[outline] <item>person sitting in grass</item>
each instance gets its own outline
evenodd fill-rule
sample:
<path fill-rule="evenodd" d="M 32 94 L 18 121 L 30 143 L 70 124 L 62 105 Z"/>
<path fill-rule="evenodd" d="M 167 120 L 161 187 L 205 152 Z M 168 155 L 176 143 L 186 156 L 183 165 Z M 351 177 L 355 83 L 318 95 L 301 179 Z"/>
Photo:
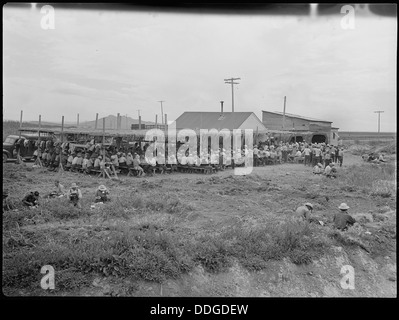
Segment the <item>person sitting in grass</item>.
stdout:
<path fill-rule="evenodd" d="M 323 168 L 322 164 L 321 163 L 317 163 L 314 167 L 313 170 L 313 174 L 322 174 L 323 170 L 322 168 Z"/>
<path fill-rule="evenodd" d="M 39 203 L 38 204 L 39 196 L 39 192 L 37 191 L 33 192 L 31 192 L 27 195 L 26 195 L 22 201 L 24 205 L 32 209 L 38 207 Z"/>
<path fill-rule="evenodd" d="M 330 175 L 329 177 L 332 178 L 336 178 L 337 176 L 337 170 L 335 166 L 335 163 L 331 162 L 333 163 L 330 163 L 331 170 Z"/>
<path fill-rule="evenodd" d="M 379 156 L 378 161 L 382 162 L 386 162 L 385 157 L 384 159 L 384 155 L 382 152 Z"/>
<path fill-rule="evenodd" d="M 302 206 L 298 207 L 296 210 L 296 215 L 299 217 L 304 218 L 302 219 L 307 220 L 309 219 L 313 209 L 313 206 L 310 202 L 306 203 Z"/>
<path fill-rule="evenodd" d="M 61 184 L 59 180 L 56 180 L 55 182 L 56 190 L 51 192 L 49 195 L 49 197 L 53 198 L 56 197 L 63 197 L 66 193 L 65 187 Z"/>
<path fill-rule="evenodd" d="M 353 217 L 348 214 L 347 211 L 350 207 L 345 203 L 341 203 L 339 207 L 337 208 L 341 211 L 334 215 L 333 222 L 335 227 L 343 231 L 347 230 L 348 226 L 350 226 L 357 222 L 356 221 Z"/>
<path fill-rule="evenodd" d="M 100 185 L 97 190 L 96 192 L 96 196 L 95 201 L 96 203 L 110 201 L 109 197 L 108 199 L 109 192 L 105 186 L 104 185 Z"/>
<path fill-rule="evenodd" d="M 327 165 L 324 170 L 323 174 L 327 177 L 330 177 L 331 175 L 331 169 L 332 169 L 330 165 Z"/>
<path fill-rule="evenodd" d="M 8 192 L 7 191 L 3 191 L 3 214 L 5 211 L 14 210 L 16 211 L 16 209 L 12 201 L 10 200 L 8 196 Z"/>
<path fill-rule="evenodd" d="M 72 204 L 76 207 L 81 208 L 80 200 L 82 199 L 82 195 L 81 191 L 78 187 L 76 183 L 72 183 L 72 184 L 67 194 L 68 198 Z"/>
<path fill-rule="evenodd" d="M 330 163 L 330 164 L 326 166 L 323 174 L 327 177 L 330 178 L 336 178 L 336 168 L 334 167 L 334 163 Z"/>

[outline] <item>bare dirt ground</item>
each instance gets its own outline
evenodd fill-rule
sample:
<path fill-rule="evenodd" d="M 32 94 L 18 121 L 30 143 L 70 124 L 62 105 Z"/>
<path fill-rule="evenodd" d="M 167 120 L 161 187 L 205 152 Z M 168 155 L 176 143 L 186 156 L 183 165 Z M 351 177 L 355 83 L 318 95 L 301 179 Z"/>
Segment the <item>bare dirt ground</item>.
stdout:
<path fill-rule="evenodd" d="M 3 287 L 3 292 L 8 295 L 126 296 L 203 297 L 396 297 L 397 287 L 396 262 L 396 193 L 385 196 L 371 195 L 360 187 L 352 189 L 344 178 L 352 165 L 362 165 L 361 157 L 346 153 L 343 167 L 338 169 L 339 178 L 334 180 L 312 174 L 312 168 L 299 164 L 286 164 L 258 167 L 249 176 L 235 176 L 230 169 L 210 175 L 180 173 L 139 178 L 120 175 L 119 181 L 93 177 L 75 173 L 53 173 L 41 168 L 30 169 L 32 164 L 20 165 L 8 163 L 3 166 L 3 185 L 14 199 L 20 199 L 29 191 L 40 190 L 43 195 L 53 190 L 53 182 L 57 177 L 67 188 L 73 181 L 79 184 L 85 199 L 84 206 L 90 207 L 97 186 L 105 183 L 114 199 L 126 194 L 142 196 L 177 198 L 183 209 L 173 215 L 160 208 L 136 215 L 137 210 L 127 205 L 125 217 L 111 216 L 104 213 L 98 214 L 96 210 L 72 219 L 46 220 L 43 211 L 37 218 L 17 226 L 19 234 L 44 234 L 63 233 L 69 240 L 81 233 L 107 235 L 107 228 L 117 225 L 134 226 L 146 224 L 169 227 L 182 239 L 191 239 L 219 234 L 237 228 L 256 229 L 272 222 L 284 221 L 290 218 L 296 208 L 306 202 L 314 204 L 314 215 L 326 223 L 315 227 L 320 234 L 328 234 L 332 229 L 331 219 L 340 203 L 345 202 L 350 206 L 350 213 L 357 217 L 360 222 L 348 232 L 352 238 L 357 239 L 364 247 L 331 241 L 324 255 L 313 259 L 308 264 L 295 264 L 287 256 L 279 260 L 270 260 L 259 270 L 248 270 L 236 259 L 232 259 L 231 266 L 220 272 L 208 272 L 201 264 L 197 264 L 187 272 L 175 278 L 169 277 L 159 282 L 132 279 L 128 277 L 106 276 L 94 273 L 89 276 L 90 281 L 67 290 L 48 292 L 40 288 L 39 282 L 26 288 L 16 285 Z M 340 269 L 346 265 L 354 266 L 355 289 L 343 289 L 340 282 L 343 276 Z M 14 226 L 6 227 L 3 220 L 3 251 L 12 256 L 13 252 L 9 245 Z M 59 199 L 63 206 L 69 206 L 65 199 Z M 35 250 L 40 244 L 22 250 Z M 396 157 L 392 155 L 392 161 L 396 163 Z M 76 209 L 68 207 L 71 212 Z"/>

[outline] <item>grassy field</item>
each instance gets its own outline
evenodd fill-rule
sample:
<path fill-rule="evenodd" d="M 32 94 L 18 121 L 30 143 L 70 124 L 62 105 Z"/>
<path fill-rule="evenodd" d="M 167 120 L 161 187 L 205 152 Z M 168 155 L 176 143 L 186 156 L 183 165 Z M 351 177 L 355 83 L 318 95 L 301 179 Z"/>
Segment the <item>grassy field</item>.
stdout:
<path fill-rule="evenodd" d="M 318 269 L 321 263 L 335 254 L 335 248 L 343 248 L 346 254 L 361 255 L 363 250 L 374 263 L 388 257 L 396 263 L 396 166 L 392 163 L 378 167 L 361 162 L 359 157 L 348 154 L 336 180 L 312 175 L 311 168 L 298 164 L 287 164 L 255 168 L 253 173 L 247 176 L 234 176 L 232 169 L 210 175 L 180 173 L 141 178 L 120 176 L 118 180 L 101 179 L 76 173 L 52 173 L 43 168 L 32 168 L 31 164 L 19 165 L 8 163 L 3 166 L 3 188 L 7 189 L 19 210 L 3 213 L 3 292 L 8 295 L 41 295 L 196 296 L 262 295 L 260 283 L 272 274 L 281 274 L 277 269 L 284 265 L 301 270 Z M 29 191 L 39 190 L 43 196 L 52 191 L 54 179 L 58 179 L 68 188 L 73 181 L 78 184 L 83 194 L 81 211 L 70 205 L 66 199 L 42 199 L 39 208 L 28 210 L 19 205 L 21 199 Z M 290 285 L 282 279 L 284 286 L 269 287 L 274 280 L 267 283 L 271 296 L 301 296 L 308 291 L 317 296 L 329 296 L 327 284 L 308 282 L 296 274 Z M 332 217 L 341 202 L 347 202 L 360 222 L 346 233 L 332 229 Z M 55 268 L 56 288 L 49 292 L 40 289 L 40 267 L 50 265 Z M 313 202 L 315 220 L 323 221 L 324 225 L 299 221 L 294 214 L 294 209 L 306 202 Z M 91 208 L 98 184 L 105 184 L 111 192 L 111 202 Z M 363 287 L 353 294 L 361 296 L 371 295 L 366 279 Z M 380 294 L 390 296 L 392 288 L 383 287 Z M 154 284 L 163 285 L 160 292 L 154 292 Z M 302 281 L 297 289 L 290 287 L 296 281 Z M 323 270 L 331 276 L 328 263 Z M 233 284 L 231 279 L 242 279 Z"/>

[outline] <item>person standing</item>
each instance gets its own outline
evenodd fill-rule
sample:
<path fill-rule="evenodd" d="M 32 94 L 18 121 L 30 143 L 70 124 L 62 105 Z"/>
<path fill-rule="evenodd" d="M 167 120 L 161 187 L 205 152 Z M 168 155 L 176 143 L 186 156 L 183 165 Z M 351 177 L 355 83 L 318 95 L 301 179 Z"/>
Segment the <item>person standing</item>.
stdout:
<path fill-rule="evenodd" d="M 315 160 L 314 161 L 316 165 L 316 163 L 320 163 L 322 162 L 321 155 L 321 148 L 320 150 L 319 146 L 316 146 L 314 149 L 314 156 Z"/>
<path fill-rule="evenodd" d="M 309 147 L 307 146 L 306 145 L 303 151 L 304 157 L 304 163 L 305 167 L 307 164 L 308 166 L 311 165 L 310 158 L 311 151 Z"/>
<path fill-rule="evenodd" d="M 338 160 L 340 167 L 342 167 L 343 161 L 343 156 L 344 152 L 343 148 L 340 148 L 338 152 Z"/>
<path fill-rule="evenodd" d="M 331 160 L 332 162 L 336 162 L 337 160 L 336 156 L 336 152 L 337 150 L 335 146 L 333 145 L 330 150 L 331 156 Z"/>
<path fill-rule="evenodd" d="M 330 164 L 331 160 L 331 155 L 330 150 L 327 149 L 325 152 L 324 158 L 325 166 L 328 166 Z"/>

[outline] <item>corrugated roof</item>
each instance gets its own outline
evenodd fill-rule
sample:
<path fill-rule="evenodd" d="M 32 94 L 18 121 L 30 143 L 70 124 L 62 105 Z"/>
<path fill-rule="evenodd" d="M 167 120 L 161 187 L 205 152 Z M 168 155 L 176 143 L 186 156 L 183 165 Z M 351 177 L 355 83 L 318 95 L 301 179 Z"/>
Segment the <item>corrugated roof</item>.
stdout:
<path fill-rule="evenodd" d="M 122 130 L 106 129 L 104 131 L 105 136 L 119 137 L 136 136 L 142 136 L 144 137 L 148 130 L 146 129 L 138 130 L 120 129 Z M 96 129 L 80 128 L 64 128 L 63 133 L 66 134 L 87 134 L 93 136 L 103 136 L 103 130 L 99 129 L 95 130 Z M 55 127 L 51 129 L 40 129 L 41 132 L 49 132 L 57 134 L 61 134 L 61 127 Z M 28 131 L 37 132 L 40 128 L 36 128 L 30 127 L 32 128 L 24 128 L 20 131 Z"/>
<path fill-rule="evenodd" d="M 238 129 L 244 121 L 248 119 L 253 113 L 253 112 L 190 112 L 184 112 L 180 117 L 176 119 L 176 129 L 183 129 L 187 128 L 194 129 L 215 129 L 219 130 L 224 129 L 230 129 L 228 130 Z"/>
<path fill-rule="evenodd" d="M 285 113 L 285 116 L 296 118 L 297 118 L 309 121 L 314 121 L 321 122 L 332 123 L 332 121 L 329 121 L 323 120 L 307 117 L 302 116 L 288 113 Z M 276 114 L 283 116 L 283 112 L 279 112 L 275 111 L 274 112 L 262 110 L 262 112 L 266 112 Z"/>

